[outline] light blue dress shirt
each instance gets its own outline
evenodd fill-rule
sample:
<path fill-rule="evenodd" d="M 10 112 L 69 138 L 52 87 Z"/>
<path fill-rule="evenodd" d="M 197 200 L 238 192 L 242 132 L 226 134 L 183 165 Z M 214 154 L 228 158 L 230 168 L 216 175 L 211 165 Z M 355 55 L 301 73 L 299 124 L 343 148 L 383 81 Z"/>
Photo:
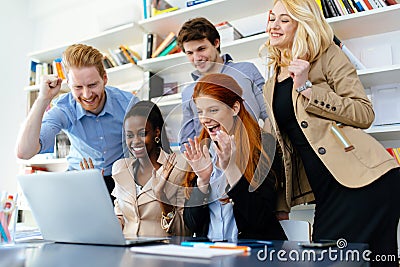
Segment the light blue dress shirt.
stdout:
<path fill-rule="evenodd" d="M 253 115 L 256 120 L 260 119 L 264 121 L 268 117 L 267 114 L 262 90 L 265 80 L 255 65 L 249 62 L 233 62 L 231 57 L 228 53 L 222 56 L 224 61 L 224 65 L 220 73 L 228 75 L 232 77 L 236 80 L 243 90 L 243 94 L 242 97 L 247 110 Z M 182 92 L 182 103 L 183 117 L 181 131 L 179 137 L 181 147 L 181 151 L 185 150 L 183 145 L 190 136 L 193 140 L 194 136 L 199 136 L 202 128 L 199 121 L 196 107 L 192 98 L 196 82 L 202 75 L 196 70 L 191 74 L 194 81 L 187 86 Z"/>
<path fill-rule="evenodd" d="M 104 175 L 111 175 L 112 164 L 117 160 L 123 157 L 122 139 L 123 133 L 123 121 L 126 109 L 130 101 L 140 100 L 130 92 L 123 91 L 114 87 L 106 86 L 105 90 L 107 98 L 103 109 L 97 116 L 84 110 L 80 104 L 76 102 L 71 93 L 64 94 L 52 101 L 52 107 L 49 111 L 45 113 L 42 122 L 40 137 L 41 149 L 39 153 L 46 153 L 53 152 L 55 141 L 55 135 L 62 130 L 66 133 L 71 143 L 70 152 L 67 158 L 70 170 L 80 170 L 79 162 L 84 158 L 92 158 L 95 168 L 100 169 L 104 169 Z"/>
<path fill-rule="evenodd" d="M 211 146 L 210 151 L 212 156 L 213 166 L 213 171 L 211 175 L 210 182 L 210 193 L 208 199 L 213 202 L 208 204 L 209 209 L 210 213 L 210 222 L 207 236 L 210 240 L 215 241 L 222 241 L 237 242 L 238 232 L 233 212 L 233 205 L 231 202 L 223 203 L 218 199 L 227 197 L 225 190 L 228 185 L 227 180 L 224 174 L 223 170 L 216 167 L 216 157 L 215 152 Z"/>

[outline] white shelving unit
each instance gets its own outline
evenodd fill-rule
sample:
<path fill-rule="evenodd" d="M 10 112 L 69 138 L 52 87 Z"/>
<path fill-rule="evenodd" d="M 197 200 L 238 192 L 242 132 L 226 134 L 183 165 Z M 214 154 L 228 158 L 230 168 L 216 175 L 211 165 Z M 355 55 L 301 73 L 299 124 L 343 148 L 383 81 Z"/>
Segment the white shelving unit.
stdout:
<path fill-rule="evenodd" d="M 272 8 L 272 2 L 266 1 L 262 2 L 255 0 L 246 1 L 236 0 L 215 0 L 191 8 L 187 8 L 153 17 L 138 22 L 146 32 L 155 32 L 160 35 L 164 35 L 171 31 L 177 32 L 182 24 L 188 19 L 200 16 L 205 16 L 212 22 L 219 22 L 225 20 L 233 20 L 242 17 L 250 16 L 258 14 L 262 11 L 266 14 L 268 9 Z M 349 39 L 360 39 L 359 45 L 362 46 L 365 37 L 400 31 L 400 5 L 395 5 L 337 17 L 326 19 L 334 30 L 336 36 L 344 42 Z M 228 43 L 223 43 L 221 47 L 222 53 L 228 53 L 232 54 L 235 60 L 239 61 L 258 57 L 258 51 L 261 46 L 268 38 L 267 33 L 261 34 L 241 39 Z M 394 62 L 394 65 L 366 69 L 357 71 L 359 76 L 365 88 L 383 84 L 398 83 L 400 75 L 400 62 Z M 158 58 L 143 60 L 138 63 L 143 69 L 155 72 L 166 72 L 173 66 L 180 66 L 187 69 L 187 73 L 194 70 L 188 63 L 184 53 L 180 53 Z M 390 126 L 374 127 L 365 131 L 380 141 L 391 141 L 400 142 L 400 126 L 394 125 Z M 164 105 L 171 105 L 176 104 L 176 101 L 167 101 Z M 393 53 L 400 53 L 400 51 L 393 51 Z M 229 11 L 223 14 L 223 10 Z M 158 103 L 162 105 L 162 101 Z"/>
<path fill-rule="evenodd" d="M 185 21 L 191 18 L 203 16 L 207 17 L 211 22 L 216 23 L 226 20 L 233 20 L 258 14 L 262 12 L 266 13 L 272 2 L 268 1 L 252 0 L 214 0 L 202 4 L 155 16 L 138 22 L 146 32 L 155 32 L 162 36 L 167 34 L 170 32 L 177 32 Z"/>
<path fill-rule="evenodd" d="M 143 33 L 140 27 L 135 23 L 130 23 L 100 33 L 90 37 L 63 45 L 44 50 L 33 52 L 27 55 L 29 58 L 34 59 L 40 62 L 52 62 L 55 58 L 60 57 L 65 49 L 72 43 L 81 43 L 93 46 L 103 52 L 107 52 L 109 48 L 113 49 L 117 49 L 119 45 L 123 44 L 128 45 L 141 44 Z M 130 63 L 113 68 L 107 69 L 107 72 L 109 80 L 108 84 L 116 86 L 116 85 L 123 84 L 133 81 L 143 80 L 142 69 L 136 65 Z M 35 91 L 39 90 L 38 84 L 33 86 L 28 86 L 24 89 L 27 91 Z"/>
<path fill-rule="evenodd" d="M 371 45 L 371 42 L 375 42 L 378 45 L 384 42 L 390 42 L 392 38 L 384 38 L 385 34 L 395 36 L 394 32 L 400 33 L 400 21 L 397 19 L 400 15 L 400 4 L 371 10 L 343 16 L 335 17 L 327 19 L 334 30 L 335 34 L 346 44 L 346 40 L 350 40 L 357 45 L 354 50 L 361 50 L 364 46 Z M 400 60 L 398 55 L 400 54 L 400 46 L 392 45 L 393 65 L 375 67 L 357 71 L 361 81 L 365 88 L 386 84 L 400 83 Z M 399 125 L 373 126 L 365 131 L 381 142 L 386 146 L 400 146 L 400 123 Z M 374 35 L 381 36 L 378 40 L 371 40 Z M 359 51 L 351 51 L 356 53 Z"/>
<path fill-rule="evenodd" d="M 43 62 L 50 62 L 56 58 L 61 56 L 62 52 L 70 45 L 74 43 L 81 43 L 93 46 L 102 51 L 107 51 L 108 48 L 118 48 L 118 46 L 122 44 L 126 44 L 130 45 L 135 44 L 142 42 L 142 32 L 140 28 L 136 23 L 130 23 L 100 33 L 89 37 L 82 40 L 77 40 L 64 45 L 51 48 L 30 53 L 27 57 Z"/>
<path fill-rule="evenodd" d="M 343 40 L 360 37 L 396 31 L 400 30 L 400 20 L 398 19 L 400 14 L 400 5 L 394 5 L 385 7 L 351 14 L 343 16 L 334 17 L 326 19 L 334 30 L 338 38 Z"/>
<path fill-rule="evenodd" d="M 221 53 L 228 53 L 234 56 L 235 61 L 240 61 L 252 58 L 258 57 L 258 50 L 267 39 L 268 35 L 265 33 L 253 36 L 236 40 L 228 43 L 223 43 L 221 46 Z M 187 71 L 192 71 L 195 69 L 188 62 L 186 56 L 182 53 L 179 53 L 166 56 L 143 60 L 138 62 L 138 65 L 144 69 L 149 70 L 154 72 L 158 72 L 163 71 L 168 72 L 168 70 L 171 66 L 175 66 L 185 64 Z"/>

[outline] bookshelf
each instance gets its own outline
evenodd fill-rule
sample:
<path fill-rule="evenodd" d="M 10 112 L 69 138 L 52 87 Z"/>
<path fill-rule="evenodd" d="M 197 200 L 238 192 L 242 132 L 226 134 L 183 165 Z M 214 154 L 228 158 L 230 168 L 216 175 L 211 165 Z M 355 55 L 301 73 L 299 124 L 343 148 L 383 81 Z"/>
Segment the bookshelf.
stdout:
<path fill-rule="evenodd" d="M 390 38 L 378 38 L 378 36 L 393 36 L 400 32 L 400 20 L 396 19 L 400 16 L 400 4 L 326 19 L 335 33 L 357 56 L 363 46 L 383 43 L 382 40 L 390 40 Z M 224 20 L 229 21 L 249 16 L 258 15 L 262 12 L 266 13 L 268 9 L 272 8 L 272 2 L 252 0 L 248 1 L 234 0 L 215 0 L 194 7 L 186 8 L 142 20 L 137 23 L 147 32 L 155 32 L 161 35 L 166 34 L 171 31 L 178 31 L 181 25 L 188 19 L 200 16 L 206 16 L 213 24 Z M 365 88 L 384 84 L 399 83 L 400 71 L 400 44 L 400 40 L 394 40 L 392 46 L 393 64 L 388 66 L 379 66 L 356 71 Z M 221 44 L 221 52 L 231 54 L 236 61 L 258 58 L 258 50 L 268 37 L 266 33 L 265 33 Z M 156 72 L 167 73 L 171 66 L 181 65 L 186 67 L 188 72 L 192 71 L 183 52 L 158 58 L 139 61 L 138 65 L 144 69 Z M 389 126 L 378 126 L 372 127 L 366 131 L 385 145 L 400 144 L 400 125 L 391 125 Z M 164 106 L 177 105 L 176 101 L 161 101 L 157 103 Z M 229 10 L 229 12 L 220 12 L 223 10 Z"/>
<path fill-rule="evenodd" d="M 268 8 L 271 4 L 269 1 L 251 0 L 244 1 L 242 0 L 215 0 L 167 13 L 162 14 L 137 22 L 146 32 L 156 32 L 160 35 L 165 35 L 172 31 L 177 32 L 185 21 L 191 18 L 202 16 L 204 16 L 212 22 L 217 23 L 226 20 L 233 20 L 258 14 L 262 11 L 267 12 Z"/>

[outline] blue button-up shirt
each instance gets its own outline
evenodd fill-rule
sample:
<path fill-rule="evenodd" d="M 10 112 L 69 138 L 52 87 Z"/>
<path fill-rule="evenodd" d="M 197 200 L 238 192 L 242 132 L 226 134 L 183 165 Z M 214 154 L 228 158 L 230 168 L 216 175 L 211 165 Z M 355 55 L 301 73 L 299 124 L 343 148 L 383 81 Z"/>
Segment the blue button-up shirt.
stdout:
<path fill-rule="evenodd" d="M 210 182 L 210 193 L 208 199 L 211 201 L 208 205 L 210 213 L 210 220 L 208 232 L 207 236 L 210 240 L 215 241 L 222 241 L 237 242 L 238 236 L 238 231 L 235 220 L 233 212 L 233 205 L 231 202 L 223 203 L 218 199 L 227 197 L 226 193 L 226 188 L 228 184 L 227 179 L 222 170 L 216 167 L 216 162 L 217 158 L 215 152 L 211 146 L 210 151 L 212 156 L 213 166 L 213 171 L 211 175 Z"/>
<path fill-rule="evenodd" d="M 117 160 L 123 157 L 123 120 L 128 103 L 132 100 L 138 102 L 140 100 L 131 93 L 112 87 L 108 86 L 105 88 L 106 96 L 106 101 L 103 110 L 97 115 L 91 113 L 83 109 L 81 105 L 75 101 L 71 93 L 64 94 L 53 101 L 51 109 L 45 113 L 42 123 L 40 135 L 41 149 L 39 153 L 46 153 L 54 151 L 55 135 L 62 130 L 66 133 L 69 138 L 71 143 L 70 152 L 67 158 L 70 170 L 80 169 L 79 163 L 84 158 L 92 158 L 95 168 L 100 169 L 104 169 L 104 175 L 111 175 L 112 164 Z"/>
<path fill-rule="evenodd" d="M 235 79 L 243 90 L 243 94 L 242 97 L 247 110 L 253 115 L 256 120 L 260 119 L 264 121 L 267 117 L 267 113 L 262 90 L 265 80 L 255 65 L 249 62 L 233 62 L 231 57 L 228 53 L 222 56 L 224 64 L 220 72 L 221 73 L 231 76 Z M 199 136 L 202 128 L 199 121 L 196 107 L 192 98 L 196 81 L 201 77 L 201 73 L 196 70 L 191 74 L 194 81 L 187 86 L 182 92 L 182 104 L 183 116 L 182 125 L 179 137 L 181 147 L 181 151 L 185 150 L 182 144 L 186 143 L 189 137 L 193 139 L 195 136 Z"/>

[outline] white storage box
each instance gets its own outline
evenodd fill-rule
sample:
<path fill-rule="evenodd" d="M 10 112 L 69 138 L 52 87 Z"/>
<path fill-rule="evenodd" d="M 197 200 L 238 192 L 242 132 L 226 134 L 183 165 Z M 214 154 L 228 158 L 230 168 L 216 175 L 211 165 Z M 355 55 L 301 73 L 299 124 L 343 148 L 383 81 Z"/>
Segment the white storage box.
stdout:
<path fill-rule="evenodd" d="M 373 125 L 378 126 L 382 125 L 399 124 L 400 122 L 400 84 L 387 84 L 383 85 L 371 87 L 372 99 L 373 106 L 375 113 L 375 120 Z"/>

